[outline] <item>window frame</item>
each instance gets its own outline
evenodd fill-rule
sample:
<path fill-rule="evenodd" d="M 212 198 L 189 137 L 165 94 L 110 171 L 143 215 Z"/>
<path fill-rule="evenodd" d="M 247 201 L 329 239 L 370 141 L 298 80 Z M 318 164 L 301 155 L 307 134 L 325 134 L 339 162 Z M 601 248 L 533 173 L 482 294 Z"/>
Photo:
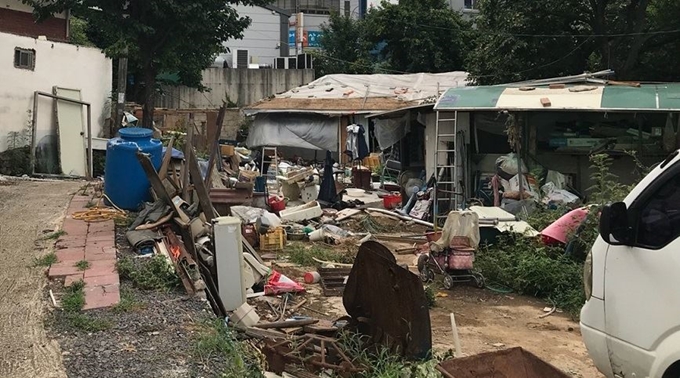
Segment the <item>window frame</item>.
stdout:
<path fill-rule="evenodd" d="M 680 231 L 672 238 L 659 246 L 651 246 L 639 242 L 639 238 L 642 212 L 649 203 L 653 196 L 666 184 L 680 175 L 680 160 L 671 166 L 666 168 L 658 177 L 651 182 L 631 204 L 628 213 L 629 224 L 631 224 L 634 234 L 634 240 L 631 246 L 633 247 L 651 250 L 659 250 L 664 248 L 679 238 L 680 238 Z"/>
<path fill-rule="evenodd" d="M 35 69 L 36 55 L 36 51 L 33 49 L 28 49 L 19 47 L 15 47 L 14 51 L 13 62 L 15 68 L 20 69 L 34 71 Z M 27 65 L 22 65 L 22 59 L 23 55 L 28 56 L 29 61 Z"/>

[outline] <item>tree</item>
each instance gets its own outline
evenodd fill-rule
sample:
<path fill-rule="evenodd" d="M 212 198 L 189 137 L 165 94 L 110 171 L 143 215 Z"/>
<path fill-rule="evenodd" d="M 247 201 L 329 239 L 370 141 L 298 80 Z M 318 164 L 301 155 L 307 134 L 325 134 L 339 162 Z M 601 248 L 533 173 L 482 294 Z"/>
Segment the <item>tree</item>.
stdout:
<path fill-rule="evenodd" d="M 680 10 L 680 4 L 673 0 L 547 0 L 539 2 L 528 0 L 483 0 L 477 20 L 478 44 L 467 59 L 467 69 L 478 84 L 492 84 L 580 73 L 587 70 L 613 69 L 620 80 L 663 80 L 668 77 L 668 71 L 662 73 L 653 68 L 655 58 L 663 56 L 669 65 L 679 54 L 675 52 L 679 46 L 677 40 L 680 21 L 676 16 Z M 672 65 L 675 72 L 669 76 L 677 75 L 680 71 Z"/>
<path fill-rule="evenodd" d="M 143 106 L 144 113 L 142 122 L 145 127 L 152 127 L 154 103 L 156 89 L 156 78 L 159 73 L 177 73 L 181 84 L 201 89 L 201 71 L 211 65 L 217 54 L 224 51 L 223 42 L 232 38 L 242 38 L 242 31 L 250 25 L 249 17 L 242 17 L 228 4 L 266 5 L 269 0 L 194 0 L 189 2 L 178 0 L 22 0 L 34 8 L 39 19 L 67 10 L 85 21 L 96 36 L 91 39 L 111 57 L 116 57 L 127 51 L 131 64 L 139 68 L 144 81 Z"/>
<path fill-rule="evenodd" d="M 315 69 L 317 77 L 337 73 L 358 74 L 373 73 L 373 62 L 369 53 L 370 45 L 364 38 L 363 22 L 334 12 L 330 15 L 328 23 L 321 26 L 320 51 L 314 53 L 315 63 Z"/>
<path fill-rule="evenodd" d="M 376 45 L 382 42 L 384 46 L 378 55 L 386 60 L 391 70 L 407 72 L 444 72 L 463 69 L 464 57 L 472 36 L 470 24 L 464 21 L 459 13 L 450 9 L 446 0 L 400 0 L 398 4 L 392 4 L 383 0 L 381 8 L 369 11 L 365 19 L 366 39 Z"/>

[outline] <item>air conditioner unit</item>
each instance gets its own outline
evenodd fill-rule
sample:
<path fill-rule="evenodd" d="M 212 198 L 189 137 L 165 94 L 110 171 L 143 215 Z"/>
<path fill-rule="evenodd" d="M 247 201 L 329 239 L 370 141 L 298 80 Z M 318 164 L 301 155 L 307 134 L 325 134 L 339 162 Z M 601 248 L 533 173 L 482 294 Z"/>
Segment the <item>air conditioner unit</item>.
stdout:
<path fill-rule="evenodd" d="M 274 68 L 277 69 L 286 69 L 288 68 L 287 64 L 288 62 L 287 58 L 284 57 L 274 58 Z"/>
<path fill-rule="evenodd" d="M 312 60 L 312 55 L 310 54 L 299 54 L 297 57 L 297 68 L 300 69 L 312 69 L 313 67 Z"/>
<path fill-rule="evenodd" d="M 287 60 L 287 69 L 296 69 L 297 67 L 297 58 L 295 57 L 288 57 Z"/>
<path fill-rule="evenodd" d="M 250 64 L 250 59 L 248 50 L 244 49 L 234 49 L 232 55 L 232 68 L 248 68 L 249 62 Z"/>

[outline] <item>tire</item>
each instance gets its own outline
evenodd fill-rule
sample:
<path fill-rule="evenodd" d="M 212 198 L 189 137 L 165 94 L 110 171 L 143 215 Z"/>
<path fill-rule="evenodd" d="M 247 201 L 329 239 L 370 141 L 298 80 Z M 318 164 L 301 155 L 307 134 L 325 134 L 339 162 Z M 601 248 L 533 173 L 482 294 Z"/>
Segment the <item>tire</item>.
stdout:
<path fill-rule="evenodd" d="M 481 274 L 477 273 L 476 272 L 473 276 L 475 281 L 476 286 L 481 289 L 485 287 L 485 279 Z"/>
<path fill-rule="evenodd" d="M 454 284 L 453 276 L 452 278 L 451 275 L 447 274 L 446 273 L 443 277 L 443 285 L 444 289 L 449 290 L 453 288 Z"/>

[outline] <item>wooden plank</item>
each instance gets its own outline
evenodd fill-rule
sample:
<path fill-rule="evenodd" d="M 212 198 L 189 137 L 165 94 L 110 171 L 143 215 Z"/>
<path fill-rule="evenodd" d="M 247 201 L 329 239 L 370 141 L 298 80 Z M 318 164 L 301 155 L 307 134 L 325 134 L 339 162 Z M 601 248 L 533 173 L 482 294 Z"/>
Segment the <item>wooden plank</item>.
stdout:
<path fill-rule="evenodd" d="M 193 120 L 190 114 L 190 118 L 187 125 L 187 132 L 185 144 L 185 149 L 184 153 L 185 161 L 184 170 L 182 173 L 182 196 L 183 200 L 189 204 L 191 204 L 191 198 L 189 188 L 190 179 L 189 181 L 190 174 L 188 169 L 191 155 L 190 153 L 193 149 L 193 137 L 194 129 Z"/>
<path fill-rule="evenodd" d="M 262 329 L 269 329 L 273 328 L 277 329 L 282 328 L 292 328 L 304 326 L 318 323 L 320 321 L 317 319 L 306 319 L 302 320 L 285 321 L 266 323 L 256 324 L 254 327 Z"/>
<path fill-rule="evenodd" d="M 163 157 L 162 164 L 159 172 L 159 176 L 161 180 L 165 179 L 167 176 L 168 171 L 172 155 L 172 151 L 174 143 L 175 138 L 173 135 L 168 143 L 167 149 L 165 154 Z"/>
<path fill-rule="evenodd" d="M 142 167 L 145 172 L 153 190 L 156 196 L 172 207 L 175 216 L 180 217 L 184 222 L 189 222 L 188 216 L 174 204 L 163 183 L 156 172 L 148 156 L 138 151 L 137 157 Z"/>
<path fill-rule="evenodd" d="M 206 187 L 203 182 L 194 149 L 192 147 L 189 152 L 189 171 L 199 202 L 200 207 L 206 218 L 206 220 L 209 224 L 215 217 L 215 213 Z"/>
<path fill-rule="evenodd" d="M 219 140 L 226 111 L 226 105 L 224 101 L 222 106 L 219 110 L 216 123 L 216 131 L 214 135 L 212 140 L 209 138 L 207 143 L 209 148 L 210 154 L 208 163 L 208 167 L 206 177 L 204 183 L 206 187 L 210 188 L 211 178 L 212 172 L 215 165 L 215 161 L 218 157 L 220 158 L 219 144 Z"/>

